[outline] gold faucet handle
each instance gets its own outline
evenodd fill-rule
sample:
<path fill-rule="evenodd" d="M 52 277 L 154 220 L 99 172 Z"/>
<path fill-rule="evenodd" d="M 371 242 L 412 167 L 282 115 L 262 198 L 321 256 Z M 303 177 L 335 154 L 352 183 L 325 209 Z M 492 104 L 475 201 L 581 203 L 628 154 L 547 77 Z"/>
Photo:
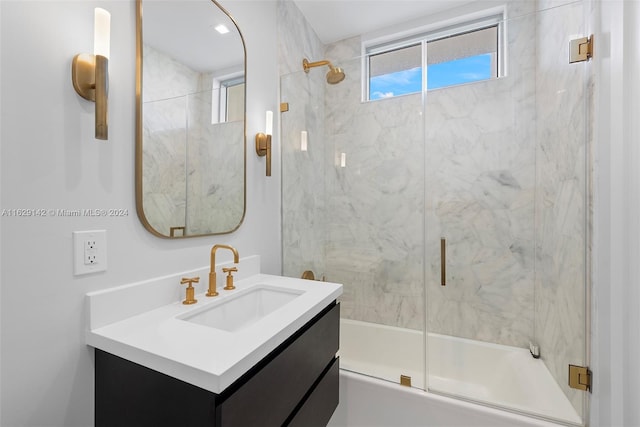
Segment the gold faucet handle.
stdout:
<path fill-rule="evenodd" d="M 223 272 L 228 274 L 226 280 L 226 285 L 223 290 L 231 290 L 235 289 L 235 287 L 233 283 L 233 277 L 232 273 L 237 271 L 239 270 L 235 267 L 230 267 L 232 268 L 222 268 Z"/>
<path fill-rule="evenodd" d="M 195 298 L 195 290 L 192 285 L 199 282 L 199 277 L 195 277 L 193 278 L 182 278 L 180 283 L 188 285 L 186 289 L 186 299 L 181 302 L 186 305 L 194 304 L 198 301 Z"/>
<path fill-rule="evenodd" d="M 192 286 L 193 283 L 199 283 L 199 275 L 198 277 L 190 278 L 182 278 L 180 283 L 183 284 L 188 284 L 188 286 Z"/>

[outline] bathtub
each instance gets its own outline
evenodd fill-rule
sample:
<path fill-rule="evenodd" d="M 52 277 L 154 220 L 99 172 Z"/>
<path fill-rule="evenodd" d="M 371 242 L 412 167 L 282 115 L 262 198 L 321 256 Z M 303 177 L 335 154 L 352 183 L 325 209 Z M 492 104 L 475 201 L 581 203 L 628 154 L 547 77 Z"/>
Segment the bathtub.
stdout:
<path fill-rule="evenodd" d="M 430 333 L 427 347 L 422 332 L 371 323 L 342 319 L 340 342 L 340 404 L 328 426 L 558 426 L 539 417 L 556 420 L 564 425 L 581 425 L 581 419 L 553 379 L 542 361 L 531 358 L 529 350 Z M 429 357 L 428 392 L 424 392 L 424 348 L 428 347 Z M 399 386 L 400 375 L 410 376 L 412 387 Z"/>

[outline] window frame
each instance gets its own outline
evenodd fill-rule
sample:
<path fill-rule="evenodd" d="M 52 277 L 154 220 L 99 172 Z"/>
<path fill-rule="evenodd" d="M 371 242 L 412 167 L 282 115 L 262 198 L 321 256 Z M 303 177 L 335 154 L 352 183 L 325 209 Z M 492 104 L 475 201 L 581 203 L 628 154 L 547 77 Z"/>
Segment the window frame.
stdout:
<path fill-rule="evenodd" d="M 245 92 L 246 90 L 246 86 L 245 77 L 243 71 L 222 76 L 212 77 L 212 84 L 211 111 L 211 123 L 214 124 L 227 122 L 227 92 L 228 88 L 240 85 L 245 85 Z M 245 103 L 246 101 L 246 92 L 245 94 Z"/>
<path fill-rule="evenodd" d="M 228 114 L 229 104 L 228 93 L 229 89 L 235 87 L 242 86 L 244 87 L 243 91 L 246 90 L 246 86 L 244 76 L 226 80 L 221 82 L 220 91 L 220 122 L 228 122 L 229 120 Z"/>
<path fill-rule="evenodd" d="M 422 86 L 421 92 L 427 92 L 427 59 L 428 52 L 427 43 L 472 32 L 495 26 L 497 26 L 497 79 L 507 75 L 506 11 L 504 7 L 500 7 L 460 17 L 457 19 L 433 24 L 428 26 L 389 35 L 362 42 L 362 102 L 377 101 L 381 99 L 370 99 L 370 80 L 369 57 L 375 55 L 420 44 L 421 48 Z M 429 90 L 443 89 L 460 85 L 452 85 Z M 405 96 L 410 94 L 404 94 L 391 97 Z M 462 84 L 470 84 L 476 82 L 470 82 Z"/>

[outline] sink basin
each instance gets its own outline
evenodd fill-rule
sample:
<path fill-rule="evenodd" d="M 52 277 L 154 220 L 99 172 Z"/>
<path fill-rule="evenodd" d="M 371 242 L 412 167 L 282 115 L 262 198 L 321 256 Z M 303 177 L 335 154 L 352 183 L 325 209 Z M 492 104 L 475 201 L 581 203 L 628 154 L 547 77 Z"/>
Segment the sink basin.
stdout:
<path fill-rule="evenodd" d="M 179 318 L 182 320 L 231 332 L 238 331 L 252 325 L 269 314 L 289 303 L 302 294 L 305 291 L 281 288 L 265 285 L 258 285 L 246 292 L 228 297 L 218 303 Z"/>

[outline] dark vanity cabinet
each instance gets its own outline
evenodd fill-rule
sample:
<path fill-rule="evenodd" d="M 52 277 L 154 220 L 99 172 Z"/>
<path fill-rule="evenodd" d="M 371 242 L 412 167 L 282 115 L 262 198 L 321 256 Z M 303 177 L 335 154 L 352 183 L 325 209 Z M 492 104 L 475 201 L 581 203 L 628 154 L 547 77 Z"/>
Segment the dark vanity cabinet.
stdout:
<path fill-rule="evenodd" d="M 326 308 L 220 394 L 216 394 L 100 350 L 95 349 L 95 421 L 97 427 L 151 426 L 155 427 L 166 426 L 176 427 L 199 426 L 236 426 L 240 427 L 259 426 L 326 426 L 338 403 L 338 360 L 335 356 L 339 346 L 339 305 L 334 302 Z"/>

